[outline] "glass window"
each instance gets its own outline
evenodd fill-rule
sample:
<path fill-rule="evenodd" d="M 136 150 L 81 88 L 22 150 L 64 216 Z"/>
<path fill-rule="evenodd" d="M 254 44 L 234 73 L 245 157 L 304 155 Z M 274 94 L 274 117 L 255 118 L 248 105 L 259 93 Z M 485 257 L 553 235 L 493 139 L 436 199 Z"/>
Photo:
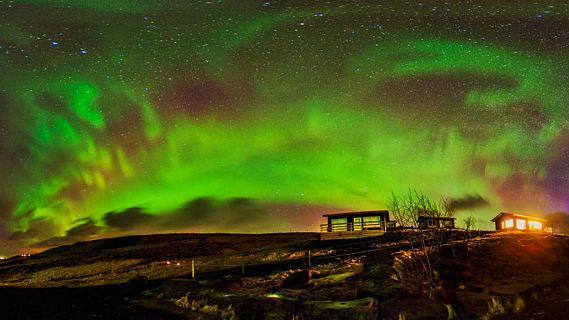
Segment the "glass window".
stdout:
<path fill-rule="evenodd" d="M 331 218 L 331 223 L 334 224 L 346 224 L 347 222 L 347 218 L 333 218 L 332 220 Z"/>
<path fill-rule="evenodd" d="M 513 219 L 507 219 L 509 220 L 505 220 L 504 223 L 505 228 L 513 228 Z"/>
<path fill-rule="evenodd" d="M 347 218 L 332 218 L 331 221 L 331 231 L 347 231 L 348 226 L 347 225 Z"/>
<path fill-rule="evenodd" d="M 526 228 L 526 220 L 520 219 L 516 219 L 516 229 L 521 230 L 525 230 Z"/>
<path fill-rule="evenodd" d="M 353 219 L 354 227 L 353 225 L 354 230 L 362 230 L 362 217 L 354 217 Z"/>
<path fill-rule="evenodd" d="M 381 226 L 380 217 L 381 216 L 364 216 L 363 218 L 364 226 L 369 227 L 376 227 Z"/>
<path fill-rule="evenodd" d="M 542 230 L 543 228 L 542 223 L 537 221 L 528 221 L 529 229 L 532 230 Z"/>

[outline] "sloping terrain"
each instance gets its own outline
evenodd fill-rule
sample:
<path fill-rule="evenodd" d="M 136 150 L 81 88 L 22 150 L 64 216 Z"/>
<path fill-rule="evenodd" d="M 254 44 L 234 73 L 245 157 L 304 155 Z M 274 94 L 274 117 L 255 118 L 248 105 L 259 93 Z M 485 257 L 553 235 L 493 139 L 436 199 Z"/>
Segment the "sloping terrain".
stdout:
<path fill-rule="evenodd" d="M 184 275 L 191 272 L 191 261 L 194 260 L 201 272 L 225 265 L 236 265 L 248 262 L 281 259 L 305 254 L 308 244 L 319 239 L 319 233 L 277 233 L 276 234 L 164 234 L 141 236 L 131 236 L 83 242 L 56 248 L 28 257 L 16 257 L 0 262 L 0 284 L 20 287 L 81 286 L 102 285 L 127 281 L 137 275 L 143 275 L 151 279 L 165 278 Z"/>
<path fill-rule="evenodd" d="M 28 258 L 16 258 L 0 264 L 2 284 L 13 286 L 0 288 L 0 298 L 6 305 L 4 313 L 22 319 L 42 318 L 47 319 L 112 319 L 118 315 L 125 319 L 408 319 L 562 319 L 569 310 L 569 237 L 555 235 L 487 232 L 469 236 L 460 231 L 450 231 L 438 251 L 438 260 L 431 260 L 436 287 L 434 296 L 428 297 L 421 291 L 423 278 L 416 278 L 417 270 L 408 269 L 420 264 L 408 264 L 412 252 L 421 249 L 408 243 L 406 232 L 393 232 L 380 237 L 354 240 L 320 241 L 315 233 L 251 235 L 162 235 L 129 237 L 94 241 L 58 248 Z M 191 259 L 197 264 L 196 280 L 190 279 Z M 100 269 L 108 272 L 99 276 Z M 309 264 L 308 249 L 312 257 Z"/>

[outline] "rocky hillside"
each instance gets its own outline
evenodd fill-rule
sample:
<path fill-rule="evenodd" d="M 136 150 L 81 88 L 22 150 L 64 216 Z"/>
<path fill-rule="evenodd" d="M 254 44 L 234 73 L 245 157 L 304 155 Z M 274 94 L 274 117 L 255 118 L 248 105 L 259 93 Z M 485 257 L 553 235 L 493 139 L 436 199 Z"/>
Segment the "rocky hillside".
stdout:
<path fill-rule="evenodd" d="M 435 247 L 423 247 L 408 242 L 411 237 L 405 232 L 388 234 L 377 238 L 320 242 L 316 234 L 243 235 L 182 235 L 124 238 L 79 244 L 74 247 L 59 248 L 24 260 L 17 259 L 0 264 L 2 279 L 20 279 L 11 283 L 24 287 L 44 285 L 49 288 L 33 289 L 0 288 L 0 298 L 10 302 L 4 312 L 22 319 L 31 319 L 53 313 L 52 319 L 112 318 L 119 313 L 123 319 L 484 319 L 562 319 L 569 310 L 569 290 L 565 285 L 569 279 L 569 238 L 545 234 L 489 233 L 470 235 L 457 231 L 444 233 L 443 241 Z M 132 260 L 148 267 L 138 269 L 138 277 L 133 271 L 108 271 L 110 281 L 100 276 L 100 286 L 92 286 L 96 271 L 109 265 L 128 264 Z M 221 261 L 238 267 L 217 267 L 213 263 L 197 271 L 196 280 L 192 279 L 185 266 L 176 266 L 177 261 L 188 261 L 190 253 L 198 262 Z M 61 280 L 54 278 L 42 282 L 37 274 L 58 274 L 75 274 Z M 76 270 L 92 270 L 87 278 L 77 277 Z M 423 265 L 427 253 L 430 269 Z M 309 249 L 311 253 L 310 266 L 306 254 Z M 227 256 L 240 257 L 242 269 L 236 259 Z M 164 261 L 169 261 L 170 265 L 158 265 Z"/>
<path fill-rule="evenodd" d="M 434 297 L 428 298 L 415 285 L 415 279 L 407 279 L 417 275 L 407 270 L 406 260 L 410 250 L 395 251 L 385 250 L 373 251 L 355 258 L 342 259 L 306 268 L 277 271 L 263 277 L 242 277 L 229 276 L 214 280 L 193 281 L 180 279 L 167 281 L 163 286 L 146 292 L 138 301 L 151 307 L 181 315 L 217 319 L 443 319 L 561 319 L 569 309 L 569 290 L 565 285 L 569 279 L 569 239 L 561 236 L 530 234 L 497 233 L 474 238 L 464 238 L 445 243 L 440 249 L 440 258 L 436 265 L 436 291 Z"/>

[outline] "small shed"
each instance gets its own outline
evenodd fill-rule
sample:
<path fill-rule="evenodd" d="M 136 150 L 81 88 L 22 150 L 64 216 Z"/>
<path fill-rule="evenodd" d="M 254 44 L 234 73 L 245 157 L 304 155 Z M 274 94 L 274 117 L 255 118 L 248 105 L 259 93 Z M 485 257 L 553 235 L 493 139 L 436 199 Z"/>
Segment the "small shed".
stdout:
<path fill-rule="evenodd" d="M 323 217 L 327 218 L 327 223 L 321 225 L 321 239 L 355 238 L 379 235 L 384 233 L 390 224 L 388 210 L 376 210 L 372 211 L 363 211 L 347 212 L 324 214 Z"/>
<path fill-rule="evenodd" d="M 496 216 L 491 221 L 495 223 L 496 230 L 512 230 L 527 231 L 550 232 L 552 227 L 547 226 L 547 221 L 548 220 L 531 216 L 514 213 L 505 212 L 501 212 Z"/>
<path fill-rule="evenodd" d="M 419 228 L 424 229 L 442 229 L 440 228 L 449 229 L 455 229 L 455 219 L 457 218 L 451 217 L 441 217 L 433 216 L 419 215 L 418 220 Z"/>

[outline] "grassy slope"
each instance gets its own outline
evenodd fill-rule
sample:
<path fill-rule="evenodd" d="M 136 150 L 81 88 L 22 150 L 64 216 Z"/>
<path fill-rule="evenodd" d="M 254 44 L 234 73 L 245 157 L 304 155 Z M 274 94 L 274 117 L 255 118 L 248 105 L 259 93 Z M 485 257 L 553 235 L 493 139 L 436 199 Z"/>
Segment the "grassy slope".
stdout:
<path fill-rule="evenodd" d="M 191 260 L 195 258 L 197 267 L 202 271 L 213 269 L 208 265 L 234 264 L 281 259 L 304 253 L 302 248 L 312 241 L 320 239 L 318 233 L 279 233 L 275 234 L 166 234 L 142 236 L 132 236 L 83 242 L 56 248 L 28 257 L 18 257 L 0 262 L 0 284 L 5 285 L 25 287 L 40 287 L 65 285 L 74 286 L 98 285 L 124 281 L 133 277 L 136 271 L 151 278 L 171 277 L 189 273 L 191 269 Z"/>

